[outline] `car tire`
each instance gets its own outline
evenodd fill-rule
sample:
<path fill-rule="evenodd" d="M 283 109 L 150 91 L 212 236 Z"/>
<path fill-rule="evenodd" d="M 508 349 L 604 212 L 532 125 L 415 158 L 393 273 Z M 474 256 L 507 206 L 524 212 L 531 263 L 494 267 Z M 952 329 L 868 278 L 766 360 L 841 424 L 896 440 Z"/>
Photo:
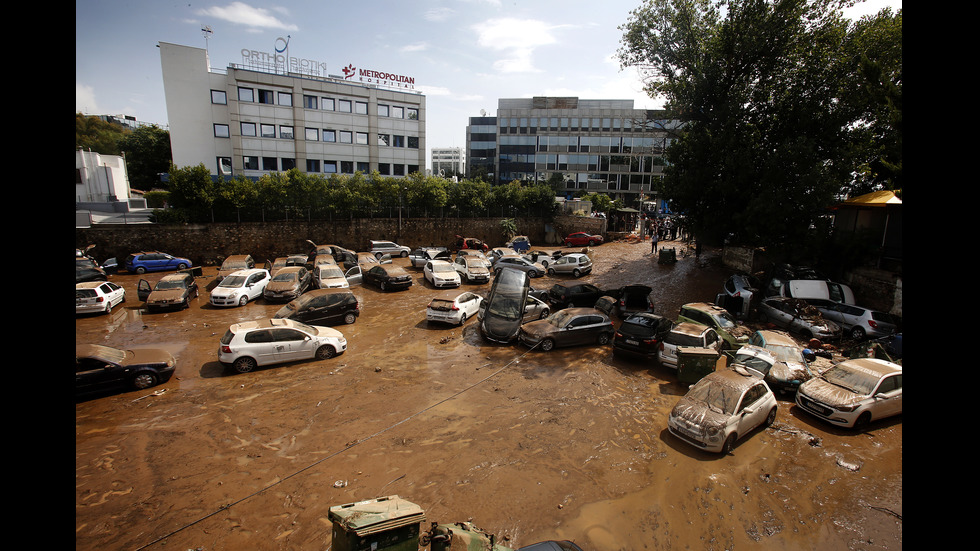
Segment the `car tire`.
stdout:
<path fill-rule="evenodd" d="M 556 274 L 554 268 L 549 268 L 547 271 L 548 275 L 552 277 L 554 277 Z"/>
<path fill-rule="evenodd" d="M 544 308 L 541 312 L 539 319 L 543 319 L 547 318 L 550 314 L 550 312 L 548 308 Z"/>
<path fill-rule="evenodd" d="M 156 385 L 158 381 L 157 375 L 155 373 L 144 371 L 136 374 L 133 379 L 132 382 L 133 387 L 137 390 L 142 390 Z"/>
<path fill-rule="evenodd" d="M 853 339 L 858 340 L 864 340 L 866 336 L 865 330 L 859 326 L 854 326 L 851 331 L 851 335 Z"/>
<path fill-rule="evenodd" d="M 257 364 L 253 358 L 245 356 L 236 359 L 233 364 L 235 371 L 241 374 L 248 373 L 254 370 Z"/>
<path fill-rule="evenodd" d="M 386 291 L 387 289 L 387 282 L 383 281 L 380 284 L 380 290 L 382 291 Z"/>
<path fill-rule="evenodd" d="M 111 313 L 112 307 L 112 303 L 110 299 L 106 304 L 105 309 L 104 307 L 103 313 L 107 315 Z"/>
<path fill-rule="evenodd" d="M 183 270 L 187 269 L 188 266 L 186 264 L 182 263 L 179 263 L 177 267 L 178 270 Z"/>
<path fill-rule="evenodd" d="M 355 323 L 357 317 L 355 314 L 351 313 L 347 313 L 346 315 L 345 313 L 343 320 L 345 324 L 349 325 Z"/>
<path fill-rule="evenodd" d="M 464 313 L 462 313 L 458 325 L 461 326 L 466 322 L 467 318 L 466 314 Z"/>
<path fill-rule="evenodd" d="M 379 253 L 375 253 L 375 257 L 380 261 L 380 260 L 384 255 L 384 253 L 378 252 Z"/>
<path fill-rule="evenodd" d="M 871 412 L 865 411 L 860 414 L 854 423 L 853 428 L 857 430 L 863 430 L 867 428 L 871 421 Z"/>
<path fill-rule="evenodd" d="M 136 274 L 137 274 L 141 275 L 146 273 L 146 268 L 142 266 L 140 266 L 136 268 Z"/>
<path fill-rule="evenodd" d="M 239 306 L 244 306 L 247 304 L 248 300 L 248 295 L 243 295 L 239 300 L 238 302 Z"/>
<path fill-rule="evenodd" d="M 539 346 L 540 350 L 546 352 L 551 351 L 555 347 L 555 343 L 553 339 L 545 339 L 540 342 Z"/>
<path fill-rule="evenodd" d="M 770 427 L 774 423 L 776 416 L 777 412 L 777 408 L 773 407 L 768 414 L 766 418 L 764 423 L 764 427 Z"/>
<path fill-rule="evenodd" d="M 403 259 L 404 258 L 408 256 L 408 253 L 404 251 L 402 251 L 400 255 Z"/>
<path fill-rule="evenodd" d="M 528 276 L 528 277 L 533 278 L 537 277 L 537 271 L 532 269 L 527 272 Z"/>
<path fill-rule="evenodd" d="M 578 269 L 574 269 L 573 272 L 573 276 L 577 278 L 580 277 L 581 273 L 582 272 Z"/>
<path fill-rule="evenodd" d="M 332 346 L 328 345 L 324 345 L 317 349 L 316 354 L 316 358 L 319 360 L 325 360 L 333 358 L 337 355 L 337 350 Z"/>
<path fill-rule="evenodd" d="M 726 439 L 722 447 L 721 452 L 724 456 L 725 455 L 731 454 L 735 446 L 737 438 L 737 434 L 733 432 Z"/>
<path fill-rule="evenodd" d="M 599 345 L 607 345 L 610 341 L 610 335 L 607 333 L 603 332 L 598 336 L 597 341 Z"/>

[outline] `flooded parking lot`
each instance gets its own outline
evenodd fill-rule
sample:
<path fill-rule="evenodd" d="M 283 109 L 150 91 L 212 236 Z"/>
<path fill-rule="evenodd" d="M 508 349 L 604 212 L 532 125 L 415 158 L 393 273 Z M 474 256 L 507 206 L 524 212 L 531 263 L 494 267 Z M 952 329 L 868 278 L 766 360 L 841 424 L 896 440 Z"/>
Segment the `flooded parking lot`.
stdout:
<path fill-rule="evenodd" d="M 511 549 L 548 539 L 570 539 L 586 550 L 693 549 L 900 549 L 902 545 L 902 416 L 874 423 L 864 433 L 837 429 L 804 414 L 782 395 L 775 423 L 746 437 L 729 456 L 702 453 L 667 433 L 667 414 L 686 389 L 668 368 L 613 357 L 610 346 L 570 347 L 546 352 L 484 342 L 473 319 L 460 328 L 426 323 L 425 308 L 432 296 L 443 293 L 424 282 L 421 269 L 408 267 L 415 281 L 408 291 L 384 293 L 370 287 L 354 287 L 362 309 L 356 324 L 336 326 L 348 340 L 348 352 L 329 360 L 298 362 L 237 374 L 217 363 L 218 339 L 232 323 L 272 316 L 282 305 L 259 300 L 239 308 L 212 308 L 205 288 L 218 269 L 204 267 L 200 295 L 185 311 L 147 313 L 135 295 L 139 278 L 154 282 L 164 274 L 111 276 L 127 290 L 127 302 L 109 315 L 76 317 L 76 343 L 167 348 L 179 361 L 173 380 L 149 390 L 107 393 L 76 401 L 76 549 L 320 550 L 331 547 L 330 506 L 386 495 L 398 495 L 423 507 L 428 522 L 471 521 Z M 717 251 L 705 250 L 700 259 L 681 253 L 677 264 L 657 264 L 645 243 L 612 242 L 593 248 L 594 272 L 580 279 L 607 288 L 642 282 L 655 289 L 657 313 L 674 318 L 682 303 L 713 300 L 730 271 L 719 264 Z M 536 289 L 573 278 L 544 276 L 531 281 Z M 461 285 L 461 289 L 487 293 L 489 285 Z"/>

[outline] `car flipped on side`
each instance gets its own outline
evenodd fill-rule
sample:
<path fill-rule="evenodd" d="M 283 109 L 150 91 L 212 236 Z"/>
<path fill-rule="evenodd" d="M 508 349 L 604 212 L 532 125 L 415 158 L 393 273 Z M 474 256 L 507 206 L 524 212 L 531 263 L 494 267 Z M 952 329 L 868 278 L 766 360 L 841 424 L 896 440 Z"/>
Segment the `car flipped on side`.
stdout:
<path fill-rule="evenodd" d="M 507 343 L 516 337 L 524 320 L 525 311 L 530 287 L 530 281 L 528 276 L 525 272 L 506 268 L 501 270 L 494 280 L 488 297 L 482 304 L 478 315 L 480 332 L 485 339 L 496 342 Z"/>

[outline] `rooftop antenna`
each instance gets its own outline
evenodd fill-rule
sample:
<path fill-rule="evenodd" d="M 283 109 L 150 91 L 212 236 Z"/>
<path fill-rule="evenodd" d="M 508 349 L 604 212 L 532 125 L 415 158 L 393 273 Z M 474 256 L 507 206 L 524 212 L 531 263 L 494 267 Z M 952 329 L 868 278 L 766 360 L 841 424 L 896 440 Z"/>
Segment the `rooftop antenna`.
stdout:
<path fill-rule="evenodd" d="M 205 25 L 201 30 L 206 42 L 206 51 L 208 48 L 208 41 L 210 37 L 213 34 L 213 30 L 211 26 L 207 25 Z"/>

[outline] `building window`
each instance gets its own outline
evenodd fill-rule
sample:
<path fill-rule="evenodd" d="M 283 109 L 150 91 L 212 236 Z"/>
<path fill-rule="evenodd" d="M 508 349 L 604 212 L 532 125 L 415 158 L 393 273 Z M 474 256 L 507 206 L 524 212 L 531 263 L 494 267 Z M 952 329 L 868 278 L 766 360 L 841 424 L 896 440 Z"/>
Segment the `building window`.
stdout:
<path fill-rule="evenodd" d="M 407 140 L 407 147 L 409 148 L 418 149 L 419 147 L 419 137 L 415 136 L 409 136 Z"/>
<path fill-rule="evenodd" d="M 338 100 L 338 106 L 337 110 L 341 112 L 348 112 L 348 113 L 352 112 L 352 102 L 349 100 L 340 99 L 342 100 Z"/>
<path fill-rule="evenodd" d="M 383 176 L 387 176 L 390 175 L 390 164 L 388 163 L 379 163 L 378 166 L 378 170 L 379 174 Z"/>
<path fill-rule="evenodd" d="M 217 160 L 218 173 L 224 175 L 230 175 L 232 172 L 232 162 L 230 157 L 218 157 Z"/>
<path fill-rule="evenodd" d="M 320 173 L 320 161 L 315 159 L 307 159 L 306 164 L 307 164 L 306 171 L 309 173 Z"/>
<path fill-rule="evenodd" d="M 211 90 L 211 102 L 214 104 L 218 104 L 227 105 L 227 95 L 225 91 L 219 90 Z"/>
<path fill-rule="evenodd" d="M 304 108 L 309 109 L 317 109 L 317 97 L 313 96 L 305 95 L 303 97 L 304 104 Z"/>
<path fill-rule="evenodd" d="M 404 176 L 405 174 L 404 165 L 400 164 L 393 164 L 393 175 L 396 176 Z"/>
<path fill-rule="evenodd" d="M 268 90 L 258 89 L 258 103 L 265 104 L 274 104 L 274 94 L 272 90 Z"/>
<path fill-rule="evenodd" d="M 229 126 L 225 124 L 214 124 L 214 136 L 221 138 L 230 138 L 230 133 Z"/>
<path fill-rule="evenodd" d="M 333 174 L 337 173 L 337 161 L 323 161 L 323 173 L 329 173 Z"/>
<path fill-rule="evenodd" d="M 393 147 L 405 147 L 405 137 L 403 136 L 396 135 L 392 137 L 394 138 L 393 144 Z"/>
<path fill-rule="evenodd" d="M 280 125 L 280 138 L 285 139 L 294 139 L 294 130 L 292 126 L 288 126 Z"/>
<path fill-rule="evenodd" d="M 340 143 L 348 143 L 348 144 L 353 142 L 353 137 L 352 132 L 348 131 L 340 131 Z"/>
<path fill-rule="evenodd" d="M 284 172 L 296 168 L 296 163 L 295 158 L 281 158 L 281 170 Z"/>
<path fill-rule="evenodd" d="M 336 131 L 334 130 L 324 129 L 322 132 L 322 138 L 324 142 L 336 142 Z"/>
<path fill-rule="evenodd" d="M 411 120 L 418 120 L 419 118 L 419 113 L 417 108 L 408 108 L 407 111 L 407 118 Z"/>
<path fill-rule="evenodd" d="M 346 174 L 354 174 L 354 165 L 353 161 L 341 161 L 341 173 Z"/>
<path fill-rule="evenodd" d="M 378 141 L 380 146 L 390 146 L 391 142 L 391 136 L 388 134 L 378 134 Z"/>
<path fill-rule="evenodd" d="M 256 127 L 255 123 L 241 122 L 241 132 L 242 136 L 247 136 L 252 137 L 256 136 Z"/>
<path fill-rule="evenodd" d="M 392 108 L 392 117 L 395 118 L 400 118 L 398 119 L 404 118 L 404 108 L 396 106 Z"/>
<path fill-rule="evenodd" d="M 357 132 L 356 135 L 356 143 L 360 145 L 368 145 L 368 134 L 363 132 Z"/>
<path fill-rule="evenodd" d="M 419 165 L 413 165 L 411 164 L 406 166 L 408 166 L 408 173 L 410 174 L 419 172 Z"/>
<path fill-rule="evenodd" d="M 306 141 L 318 141 L 319 135 L 318 129 L 314 128 L 305 128 L 305 137 Z"/>
<path fill-rule="evenodd" d="M 248 88 L 238 87 L 238 100 L 244 102 L 254 102 L 254 92 L 252 88 Z"/>
<path fill-rule="evenodd" d="M 321 97 L 321 107 L 323 110 L 327 110 L 331 111 L 335 110 L 335 101 L 333 98 Z"/>
<path fill-rule="evenodd" d="M 389 115 L 389 106 L 387 105 L 380 104 L 377 106 L 378 112 L 378 116 L 381 117 L 388 117 Z"/>
<path fill-rule="evenodd" d="M 355 102 L 355 113 L 367 115 L 368 113 L 368 104 L 365 102 Z"/>
<path fill-rule="evenodd" d="M 365 174 L 369 173 L 369 163 L 367 162 L 357 162 L 357 171 L 363 173 L 361 174 Z"/>
<path fill-rule="evenodd" d="M 289 92 L 278 92 L 277 96 L 278 100 L 278 104 L 284 106 L 292 106 L 292 94 Z"/>
<path fill-rule="evenodd" d="M 267 171 L 278 171 L 278 159 L 274 157 L 262 157 L 262 170 Z"/>
<path fill-rule="evenodd" d="M 252 156 L 243 156 L 243 165 L 244 169 L 249 170 L 258 170 L 259 164 L 258 157 Z"/>
<path fill-rule="evenodd" d="M 264 138 L 275 138 L 276 136 L 275 125 L 267 124 L 260 124 L 260 136 Z"/>

